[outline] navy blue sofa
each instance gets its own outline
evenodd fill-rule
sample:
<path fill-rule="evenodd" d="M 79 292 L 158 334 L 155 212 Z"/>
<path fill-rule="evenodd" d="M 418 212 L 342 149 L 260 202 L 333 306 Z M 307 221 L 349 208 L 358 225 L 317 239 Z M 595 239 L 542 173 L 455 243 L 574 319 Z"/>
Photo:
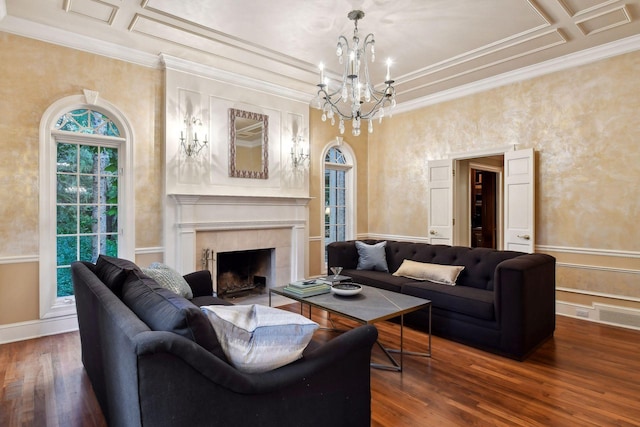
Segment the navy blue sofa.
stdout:
<path fill-rule="evenodd" d="M 385 252 L 389 272 L 357 269 L 359 255 L 354 241 L 333 242 L 328 247 L 328 267 L 339 266 L 343 267 L 342 275 L 350 276 L 354 282 L 428 299 L 432 301 L 432 334 L 514 359 L 523 360 L 546 340 L 553 336 L 555 328 L 555 258 L 545 254 L 528 254 L 519 252 L 407 242 L 387 241 Z M 410 279 L 393 275 L 405 259 L 427 263 L 464 266 L 454 286 Z M 405 316 L 406 322 L 425 330 L 429 324 L 428 311 L 425 309 Z M 368 244 L 376 244 L 382 240 L 362 240 Z"/>
<path fill-rule="evenodd" d="M 185 276 L 193 291 L 194 299 L 189 301 L 163 288 L 140 272 L 136 265 L 126 260 L 101 256 L 96 264 L 77 261 L 71 265 L 78 317 L 83 363 L 107 422 L 111 426 L 304 426 L 369 426 L 371 418 L 370 359 L 372 346 L 377 338 L 377 329 L 370 325 L 357 327 L 325 343 L 312 342 L 299 360 L 274 370 L 258 374 L 242 373 L 228 363 L 210 323 L 197 305 L 229 304 L 212 296 L 211 274 L 206 270 Z"/>

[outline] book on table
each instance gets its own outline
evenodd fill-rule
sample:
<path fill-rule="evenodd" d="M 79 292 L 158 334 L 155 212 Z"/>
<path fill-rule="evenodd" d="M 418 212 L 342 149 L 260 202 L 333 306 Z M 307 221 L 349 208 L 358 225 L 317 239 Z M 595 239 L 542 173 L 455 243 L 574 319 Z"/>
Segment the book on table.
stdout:
<path fill-rule="evenodd" d="M 331 288 L 328 284 L 324 283 L 316 283 L 315 282 L 302 285 L 298 282 L 291 283 L 284 288 L 284 292 L 297 296 L 302 297 L 308 297 L 322 294 L 330 292 Z"/>

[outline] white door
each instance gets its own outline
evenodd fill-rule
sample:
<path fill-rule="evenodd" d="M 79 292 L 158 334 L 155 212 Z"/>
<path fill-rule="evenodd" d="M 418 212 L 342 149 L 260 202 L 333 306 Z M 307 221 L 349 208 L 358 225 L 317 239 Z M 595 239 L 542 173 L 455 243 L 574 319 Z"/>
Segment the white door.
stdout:
<path fill-rule="evenodd" d="M 453 160 L 449 159 L 444 160 L 436 160 L 427 162 L 428 176 L 428 239 L 430 244 L 436 244 L 453 245 Z"/>
<path fill-rule="evenodd" d="M 535 219 L 534 215 L 535 207 L 535 185 L 534 177 L 535 166 L 533 149 L 504 152 L 504 199 L 505 203 L 504 224 L 504 249 L 532 253 L 535 247 Z"/>

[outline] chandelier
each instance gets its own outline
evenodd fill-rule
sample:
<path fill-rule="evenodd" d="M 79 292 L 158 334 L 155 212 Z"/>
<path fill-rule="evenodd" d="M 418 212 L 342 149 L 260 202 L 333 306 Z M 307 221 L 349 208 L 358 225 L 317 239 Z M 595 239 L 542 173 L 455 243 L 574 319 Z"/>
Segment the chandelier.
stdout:
<path fill-rule="evenodd" d="M 395 106 L 395 88 L 391 85 L 395 82 L 390 77 L 390 69 L 391 61 L 387 60 L 387 69 L 384 83 L 386 86 L 381 90 L 377 90 L 371 82 L 368 67 L 369 54 L 373 64 L 375 57 L 375 42 L 373 33 L 368 34 L 361 43 L 358 33 L 358 21 L 364 17 L 364 11 L 354 10 L 347 15 L 350 20 L 354 21 L 354 31 L 351 45 L 345 36 L 339 36 L 336 51 L 340 64 L 345 65 L 341 84 L 335 91 L 329 88 L 329 80 L 325 79 L 323 64 L 320 64 L 320 80 L 318 94 L 311 103 L 314 107 L 322 110 L 322 121 L 330 120 L 333 126 L 338 116 L 340 134 L 344 133 L 344 120 L 352 120 L 352 134 L 356 136 L 360 135 L 361 123 L 362 119 L 368 121 L 368 132 L 373 133 L 373 120 L 377 119 L 381 122 L 386 112 Z"/>

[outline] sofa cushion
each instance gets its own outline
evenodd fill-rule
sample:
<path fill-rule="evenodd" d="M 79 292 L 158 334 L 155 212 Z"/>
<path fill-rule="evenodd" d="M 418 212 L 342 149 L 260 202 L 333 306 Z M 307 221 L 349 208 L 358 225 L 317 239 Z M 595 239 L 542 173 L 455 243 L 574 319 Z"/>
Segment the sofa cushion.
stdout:
<path fill-rule="evenodd" d="M 193 294 L 189 285 L 182 275 L 171 267 L 162 263 L 154 262 L 147 268 L 143 268 L 141 269 L 144 274 L 153 279 L 161 286 L 189 300 L 193 298 Z"/>
<path fill-rule="evenodd" d="M 357 267 L 358 270 L 372 270 L 388 272 L 389 270 L 387 265 L 385 249 L 387 242 L 385 241 L 370 245 L 360 241 L 355 242 L 359 257 Z"/>
<path fill-rule="evenodd" d="M 160 286 L 156 282 L 139 271 L 131 271 L 124 282 L 122 289 L 122 300 L 135 314 L 153 330 L 173 332 L 198 344 L 223 360 L 227 361 L 216 335 L 209 321 L 199 308 L 186 299 Z"/>
<path fill-rule="evenodd" d="M 139 267 L 131 261 L 124 259 L 104 255 L 100 254 L 97 260 L 95 271 L 96 276 L 115 294 L 119 297 L 121 296 L 123 284 L 131 271 L 140 271 Z"/>
<path fill-rule="evenodd" d="M 392 274 L 395 276 L 401 276 L 411 278 L 417 280 L 428 280 L 437 283 L 447 285 L 455 285 L 457 277 L 464 268 L 464 266 L 453 266 L 418 262 L 409 260 L 404 260 L 399 269 Z"/>
<path fill-rule="evenodd" d="M 425 282 L 416 282 L 406 283 L 402 285 L 402 293 L 426 299 L 431 300 L 433 307 L 470 316 L 475 318 L 487 320 L 495 320 L 494 293 L 495 292 L 481 289 L 463 286 L 444 286 L 440 284 L 427 281 Z"/>
<path fill-rule="evenodd" d="M 370 270 L 362 270 L 350 269 L 348 270 L 343 270 L 341 274 L 352 278 L 353 282 L 368 285 L 387 290 L 397 292 L 401 292 L 401 286 L 411 280 L 405 277 L 400 277 L 394 276 L 389 273 Z"/>
<path fill-rule="evenodd" d="M 208 317 L 216 332 L 221 339 L 222 348 L 233 366 L 240 371 L 247 373 L 257 373 L 269 371 L 285 365 L 301 358 L 304 350 L 310 341 L 314 332 L 318 328 L 318 324 L 301 315 L 275 308 L 255 304 L 247 305 L 221 306 L 203 306 L 202 310 Z"/>

